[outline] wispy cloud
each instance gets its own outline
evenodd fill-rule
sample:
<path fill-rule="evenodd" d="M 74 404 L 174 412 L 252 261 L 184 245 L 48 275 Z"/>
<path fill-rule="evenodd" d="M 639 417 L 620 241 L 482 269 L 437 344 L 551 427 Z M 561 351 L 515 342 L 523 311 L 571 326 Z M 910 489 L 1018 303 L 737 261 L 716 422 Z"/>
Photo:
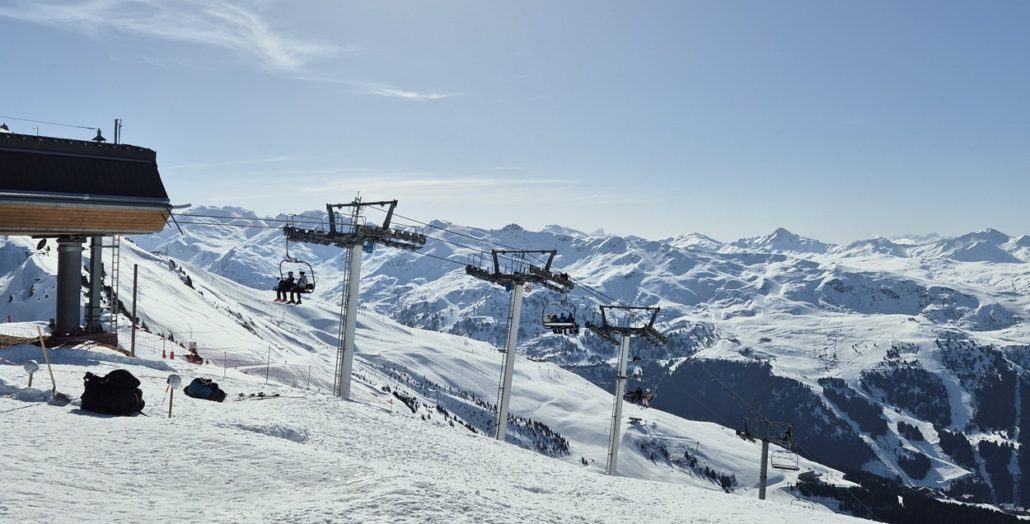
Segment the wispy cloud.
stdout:
<path fill-rule="evenodd" d="M 573 180 L 542 178 L 495 178 L 462 176 L 464 177 L 446 177 L 430 173 L 405 171 L 384 171 L 374 176 L 352 176 L 342 180 L 303 189 L 304 192 L 315 193 L 331 192 L 351 189 L 400 191 L 417 190 L 423 195 L 430 193 L 437 193 L 442 195 L 473 192 L 502 191 L 509 191 L 520 188 L 543 191 L 554 191 L 556 186 L 566 186 L 576 184 Z"/>
<path fill-rule="evenodd" d="M 455 95 L 450 93 L 420 92 L 406 90 L 385 86 L 379 86 L 365 91 L 369 94 L 386 97 L 393 97 L 414 100 L 436 100 L 450 97 Z"/>
<path fill-rule="evenodd" d="M 199 162 L 162 166 L 162 170 L 191 169 L 203 169 L 215 167 L 248 166 L 252 165 L 282 163 L 283 162 L 297 162 L 315 159 L 321 159 L 341 156 L 345 153 L 329 153 L 331 154 L 309 155 L 280 155 L 254 159 L 238 160 L 232 160 L 212 162 Z"/>
<path fill-rule="evenodd" d="M 341 79 L 316 73 L 312 66 L 314 62 L 331 56 L 355 52 L 360 46 L 342 47 L 334 44 L 293 37 L 275 31 L 259 13 L 246 7 L 255 3 L 242 0 L 86 0 L 82 1 L 58 0 L 7 0 L 0 7 L 0 17 L 8 18 L 87 34 L 97 38 L 115 32 L 171 41 L 209 46 L 233 52 L 267 71 L 289 75 L 298 80 L 348 85 L 355 93 L 417 101 L 429 101 L 450 98 L 459 93 L 407 89 L 386 83 Z M 143 61 L 161 67 L 185 64 L 180 60 L 174 62 L 148 55 Z"/>
<path fill-rule="evenodd" d="M 417 91 L 400 88 L 389 84 L 373 82 L 350 80 L 310 74 L 298 74 L 293 77 L 299 80 L 345 85 L 350 87 L 358 93 L 386 97 L 399 98 L 418 101 L 438 100 L 457 96 L 461 93 L 456 93 L 429 91 Z"/>
<path fill-rule="evenodd" d="M 334 45 L 291 37 L 274 31 L 258 13 L 227 0 L 88 0 L 79 2 L 35 0 L 15 0 L 0 7 L 0 16 L 85 33 L 96 36 L 111 31 L 181 42 L 211 46 L 231 51 L 250 58 L 262 68 L 277 72 L 295 73 L 304 71 L 310 62 L 339 53 L 342 49 Z"/>

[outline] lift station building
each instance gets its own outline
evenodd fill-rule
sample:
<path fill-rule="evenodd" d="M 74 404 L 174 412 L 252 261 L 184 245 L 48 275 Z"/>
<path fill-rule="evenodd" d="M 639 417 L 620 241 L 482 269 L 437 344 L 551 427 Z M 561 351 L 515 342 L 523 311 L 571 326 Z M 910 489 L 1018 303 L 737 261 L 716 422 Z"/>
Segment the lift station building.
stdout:
<path fill-rule="evenodd" d="M 58 254 L 58 272 L 53 335 L 60 337 L 92 336 L 106 333 L 117 341 L 117 305 L 118 240 L 121 235 L 154 233 L 162 230 L 171 214 L 171 205 L 157 167 L 155 151 L 137 146 L 103 143 L 100 134 L 94 142 L 0 132 L 0 235 L 23 235 L 41 239 L 56 239 Z M 88 299 L 84 318 L 81 309 L 83 294 L 83 252 L 86 240 L 90 240 L 90 263 L 88 269 Z M 103 282 L 103 254 L 106 249 L 109 259 L 108 276 L 115 291 L 109 295 L 107 308 L 102 306 Z"/>

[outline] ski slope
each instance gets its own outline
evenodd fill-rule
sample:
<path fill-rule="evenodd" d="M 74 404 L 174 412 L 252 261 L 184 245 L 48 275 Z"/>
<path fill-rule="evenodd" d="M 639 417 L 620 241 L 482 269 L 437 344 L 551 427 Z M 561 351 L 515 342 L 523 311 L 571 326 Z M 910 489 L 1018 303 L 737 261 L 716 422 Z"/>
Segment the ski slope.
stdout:
<path fill-rule="evenodd" d="M 92 522 L 181 521 L 250 522 L 709 522 L 847 522 L 852 520 L 810 503 L 791 503 L 788 496 L 757 502 L 753 493 L 728 494 L 687 484 L 604 476 L 596 466 L 588 467 L 546 457 L 436 420 L 425 421 L 401 404 L 384 402 L 381 393 L 359 380 L 353 403 L 311 391 L 266 384 L 260 378 L 233 371 L 212 374 L 231 397 L 221 404 L 189 398 L 179 392 L 173 397 L 173 417 L 167 418 L 166 377 L 177 372 L 187 381 L 213 369 L 157 358 L 129 358 L 105 349 L 80 347 L 51 350 L 58 391 L 80 395 L 82 373 L 127 369 L 142 381 L 147 416 L 113 417 L 83 412 L 76 405 L 56 406 L 42 401 L 51 385 L 43 367 L 30 390 L 21 363 L 41 357 L 38 346 L 21 345 L 0 349 L 0 416 L 4 425 L 3 486 L 0 490 L 0 522 Z M 280 393 L 280 398 L 234 400 L 238 393 Z M 384 346 L 375 358 L 415 358 Z M 5 324 L 7 333 L 26 334 L 26 324 Z M 519 365 L 532 371 L 523 380 L 543 372 L 519 361 Z M 659 427 L 677 428 L 675 421 L 663 418 Z M 537 402 L 517 393 L 521 403 Z M 381 331 L 380 338 L 397 339 Z"/>
<path fill-rule="evenodd" d="M 201 476 L 220 485 L 236 484 L 234 495 L 215 495 L 202 486 L 181 491 L 191 501 L 235 500 L 215 520 L 262 519 L 300 521 L 343 518 L 306 506 L 304 495 L 291 505 L 289 494 L 278 494 L 276 503 L 247 514 L 256 501 L 267 501 L 283 484 L 266 482 L 281 477 L 309 487 L 302 467 L 285 464 L 323 462 L 350 471 L 356 466 L 334 455 L 350 450 L 344 428 L 364 423 L 370 447 L 387 440 L 399 446 L 394 452 L 424 457 L 431 449 L 453 450 L 468 442 L 482 443 L 495 454 L 513 453 L 520 465 L 530 456 L 552 468 L 567 468 L 578 479 L 561 491 L 530 485 L 528 478 L 555 483 L 553 470 L 527 472 L 522 487 L 494 487 L 490 499 L 512 511 L 500 511 L 497 521 L 549 521 L 576 517 L 544 500 L 520 507 L 516 501 L 578 494 L 624 502 L 625 512 L 601 504 L 595 514 L 572 502 L 568 511 L 585 511 L 586 521 L 640 514 L 630 496 L 617 494 L 619 481 L 603 476 L 613 396 L 556 364 L 516 357 L 511 413 L 546 425 L 568 441 L 568 453 L 551 458 L 490 439 L 493 412 L 468 402 L 470 396 L 494 403 L 502 356 L 493 345 L 462 337 L 404 326 L 365 308 L 359 314 L 353 402 L 343 402 L 323 394 L 331 385 L 339 307 L 313 296 L 297 307 L 272 304 L 273 293 L 248 287 L 182 262 L 175 263 L 126 243 L 122 248 L 123 267 L 139 266 L 139 314 L 149 331 L 138 333 L 136 361 L 98 348 L 54 351 L 59 389 L 80 395 L 82 374 L 124 367 L 142 379 L 150 417 L 136 417 L 134 429 L 76 436 L 78 426 L 125 424 L 129 419 L 111 419 L 35 403 L 20 405 L 33 394 L 20 389 L 25 376 L 19 365 L 31 357 L 41 361 L 38 348 L 24 346 L 0 350 L 0 376 L 5 418 L 29 416 L 35 411 L 57 415 L 57 421 L 34 425 L 26 418 L 12 437 L 27 453 L 52 433 L 67 441 L 99 445 L 81 457 L 101 457 L 126 445 L 125 454 L 81 464 L 63 445 L 50 456 L 54 464 L 73 464 L 85 469 L 82 481 L 52 481 L 72 485 L 89 484 L 90 472 L 109 463 L 119 472 L 125 463 L 145 465 L 154 485 L 162 485 L 161 460 L 189 471 L 200 452 L 203 473 L 184 471 L 171 479 Z M 627 405 L 623 422 L 618 476 L 661 483 L 648 497 L 698 498 L 693 491 L 746 505 L 757 497 L 759 446 L 737 438 L 730 429 Z M 203 373 L 217 377 L 230 393 L 272 389 L 277 382 L 311 386 L 302 399 L 285 398 L 214 405 L 176 396 L 185 413 L 162 426 L 145 426 L 159 419 L 164 380 L 173 370 L 188 379 Z M 411 491 L 411 485 L 432 484 L 440 499 L 462 495 L 459 483 L 443 482 L 455 472 L 423 481 L 416 478 L 418 470 L 440 471 L 468 462 L 457 449 L 439 457 L 446 465 L 421 465 L 402 474 L 387 466 L 387 477 L 404 479 L 410 485 L 383 488 L 387 498 Z M 28 253 L 10 257 L 20 265 L 8 274 L 37 272 L 43 295 L 53 283 L 54 253 L 36 252 L 28 239 L 9 238 L 0 249 Z M 798 500 L 786 490 L 795 477 L 772 470 L 769 500 L 822 513 L 833 509 Z M 171 333 L 180 344 L 193 340 L 213 365 L 196 366 L 182 362 L 183 348 L 156 335 Z M 667 503 L 645 502 L 655 508 L 648 521 L 683 521 L 685 513 Z M 232 480 L 225 464 L 235 455 L 243 456 L 253 480 Z M 653 454 L 658 447 L 675 454 L 690 453 L 700 467 L 693 470 Z M 724 494 L 717 483 L 699 473 L 705 467 L 736 478 L 731 494 Z M 469 521 L 491 521 L 487 514 L 446 505 L 438 515 L 469 515 Z M 0 326 L 0 333 L 31 337 L 33 324 L 13 323 Z M 820 472 L 829 482 L 842 482 L 840 473 L 802 459 L 802 468 Z M 432 440 L 407 449 L 403 444 L 426 433 L 457 441 L 444 445 Z M 71 466 L 54 471 L 26 466 L 21 474 L 70 475 Z M 77 515 L 81 493 L 71 494 L 57 505 Z M 369 508 L 362 519 L 394 522 L 401 513 L 374 513 Z M 417 399 L 420 404 L 413 412 L 384 389 Z M 142 510 L 126 495 L 125 521 Z M 509 441 L 531 449 L 534 441 L 509 432 Z M 34 503 L 22 500 L 9 508 L 47 512 Z M 47 513 L 9 513 L 16 520 L 37 520 Z M 161 360 L 161 349 L 179 350 L 180 360 Z M 416 388 L 401 376 L 423 379 L 431 388 Z M 38 295 L 14 297 L 12 311 Z M 265 363 L 272 369 L 270 386 L 264 383 Z M 224 450 L 207 443 L 211 431 Z M 127 492 L 108 474 L 114 491 Z M 35 315 L 45 315 L 47 304 L 42 300 Z M 199 417 L 187 425 L 191 405 Z M 364 449 L 362 456 L 381 456 L 379 451 Z M 382 418 L 404 421 L 395 429 Z M 507 478 L 500 466 L 489 468 L 496 475 Z M 229 370 L 216 365 L 223 358 L 231 362 Z M 642 418 L 642 424 L 629 425 L 629 416 Z M 376 486 L 388 482 L 370 472 Z M 689 490 L 690 495 L 671 495 L 670 490 Z M 124 431 L 145 431 L 130 439 Z M 88 520 L 107 520 L 97 512 Z M 460 475 L 481 475 L 475 468 Z M 158 451 L 158 458 L 138 456 Z M 315 448 L 296 450 L 297 443 Z M 438 406 L 450 413 L 442 419 Z M 602 487 L 581 488 L 579 482 Z"/>

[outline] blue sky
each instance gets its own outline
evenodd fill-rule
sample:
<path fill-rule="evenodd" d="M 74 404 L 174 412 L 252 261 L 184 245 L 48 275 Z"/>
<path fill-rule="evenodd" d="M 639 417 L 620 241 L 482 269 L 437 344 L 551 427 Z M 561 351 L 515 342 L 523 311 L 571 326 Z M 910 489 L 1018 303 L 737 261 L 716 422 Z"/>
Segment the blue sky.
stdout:
<path fill-rule="evenodd" d="M 994 227 L 1012 235 L 1030 233 L 1030 87 L 1030 2 L 864 1 L 623 1 L 408 1 L 314 2 L 259 0 L 5 0 L 0 6 L 4 80 L 0 85 L 0 115 L 101 127 L 109 138 L 114 117 L 124 119 L 123 142 L 154 148 L 173 202 L 240 206 L 265 214 L 323 208 L 325 202 L 348 202 L 359 190 L 367 199 L 400 199 L 399 214 L 492 228 L 514 222 L 531 229 L 550 224 L 658 238 L 696 231 L 724 240 L 769 233 L 778 226 L 827 241 L 930 232 L 953 234 Z M 6 120 L 13 131 L 91 139 L 87 130 Z"/>

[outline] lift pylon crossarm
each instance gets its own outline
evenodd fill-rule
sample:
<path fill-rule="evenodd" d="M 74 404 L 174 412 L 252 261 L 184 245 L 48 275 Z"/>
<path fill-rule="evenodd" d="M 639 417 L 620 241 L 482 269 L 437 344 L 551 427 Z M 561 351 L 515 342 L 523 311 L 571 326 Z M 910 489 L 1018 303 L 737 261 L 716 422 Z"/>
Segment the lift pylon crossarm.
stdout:
<path fill-rule="evenodd" d="M 389 224 L 398 201 L 394 200 L 387 201 L 363 202 L 359 198 L 350 204 L 326 204 L 329 222 L 329 231 L 301 228 L 288 224 L 282 229 L 288 240 L 347 248 L 377 243 L 390 247 L 407 250 L 418 250 L 427 243 L 427 237 L 420 233 L 389 228 Z M 356 223 L 353 217 L 347 232 L 338 229 L 334 208 L 353 208 L 355 218 L 362 207 L 371 205 L 390 206 L 383 224 L 379 226 Z"/>
<path fill-rule="evenodd" d="M 584 326 L 607 340 L 616 344 L 619 343 L 614 334 L 634 336 L 641 336 L 653 344 L 662 345 L 667 342 L 667 337 L 659 332 L 653 327 L 660 309 L 659 307 L 619 306 L 600 306 L 601 325 L 587 321 Z M 643 314 L 649 315 L 646 325 L 632 325 L 628 322 L 618 325 L 609 321 L 609 314 L 612 310 L 635 311 L 643 311 Z"/>
<path fill-rule="evenodd" d="M 557 292 L 566 293 L 572 290 L 575 286 L 568 274 L 555 272 L 550 269 L 557 250 L 491 250 L 491 256 L 493 267 L 488 269 L 472 264 L 466 265 L 466 273 L 473 277 L 507 287 L 523 284 L 532 283 Z M 548 254 L 544 269 L 525 262 L 525 254 Z M 510 259 L 512 267 L 505 267 L 500 258 L 504 255 L 515 255 Z M 483 256 L 476 256 L 474 260 L 482 260 Z"/>
<path fill-rule="evenodd" d="M 609 342 L 615 345 L 619 345 L 620 341 L 609 333 L 606 329 L 593 323 L 588 320 L 584 324 L 585 328 L 596 334 L 604 339 Z"/>
<path fill-rule="evenodd" d="M 744 429 L 739 429 L 735 432 L 740 438 L 751 441 L 765 441 L 776 445 L 788 450 L 792 449 L 795 443 L 792 436 L 792 429 L 790 425 L 783 422 L 773 421 L 763 418 L 744 418 Z"/>

